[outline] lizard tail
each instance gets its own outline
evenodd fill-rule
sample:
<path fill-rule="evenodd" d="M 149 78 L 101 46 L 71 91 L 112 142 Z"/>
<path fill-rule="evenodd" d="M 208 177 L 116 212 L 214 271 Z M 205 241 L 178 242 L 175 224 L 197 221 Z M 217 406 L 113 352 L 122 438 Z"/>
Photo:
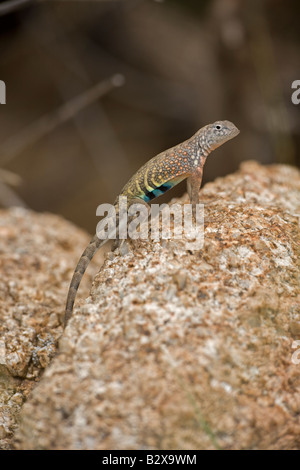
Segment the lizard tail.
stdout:
<path fill-rule="evenodd" d="M 64 329 L 72 315 L 73 307 L 75 300 L 78 288 L 82 278 L 91 260 L 95 254 L 98 249 L 107 242 L 107 239 L 99 239 L 96 234 L 92 239 L 87 247 L 84 251 L 77 265 L 72 278 L 69 289 L 67 299 L 65 312 L 64 323 Z"/>

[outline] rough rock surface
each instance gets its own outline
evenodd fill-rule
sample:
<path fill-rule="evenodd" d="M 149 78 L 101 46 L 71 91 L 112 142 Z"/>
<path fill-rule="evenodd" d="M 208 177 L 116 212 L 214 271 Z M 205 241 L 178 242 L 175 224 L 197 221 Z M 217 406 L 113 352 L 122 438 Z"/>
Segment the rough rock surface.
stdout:
<path fill-rule="evenodd" d="M 44 369 L 48 365 L 56 350 L 57 341 L 62 332 L 63 306 L 65 302 L 66 293 L 78 253 L 85 245 L 89 239 L 88 235 L 60 217 L 48 214 L 38 214 L 22 209 L 0 210 L 0 449 L 8 449 L 22 405 Z M 82 292 L 87 294 L 88 276 L 84 283 Z"/>
<path fill-rule="evenodd" d="M 94 282 L 90 298 L 75 313 L 60 341 L 60 350 L 23 407 L 22 420 L 15 442 L 17 448 L 26 449 L 300 449 L 300 365 L 295 360 L 295 341 L 300 339 L 299 292 L 299 252 L 300 174 L 295 168 L 281 165 L 263 167 L 254 162 L 246 162 L 238 172 L 206 185 L 201 192 L 205 208 L 205 240 L 203 250 L 187 251 L 187 239 L 158 242 L 136 242 L 132 250 L 123 256 L 109 256 Z M 186 196 L 179 203 L 187 202 Z"/>

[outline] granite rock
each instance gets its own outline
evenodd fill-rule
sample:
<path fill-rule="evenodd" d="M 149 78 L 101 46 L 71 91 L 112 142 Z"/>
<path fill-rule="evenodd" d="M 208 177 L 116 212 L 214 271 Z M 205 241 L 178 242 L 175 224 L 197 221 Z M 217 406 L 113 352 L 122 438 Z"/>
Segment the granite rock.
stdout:
<path fill-rule="evenodd" d="M 158 241 L 136 241 L 122 257 L 118 251 L 108 257 L 95 279 L 89 299 L 74 310 L 74 314 L 59 342 L 59 353 L 47 368 L 40 382 L 31 393 L 23 408 L 21 424 L 15 439 L 15 448 L 23 449 L 300 449 L 300 359 L 295 352 L 300 338 L 299 253 L 300 175 L 297 169 L 282 165 L 263 166 L 251 161 L 243 164 L 238 172 L 208 184 L 200 192 L 205 206 L 204 245 L 200 250 L 187 249 L 187 238 Z M 30 344 L 31 332 L 20 332 L 23 344 Z M 21 377 L 25 370 L 18 363 L 14 368 Z M 182 205 L 188 202 L 185 195 L 178 203 Z M 24 358 L 23 363 L 29 362 L 25 348 Z"/>
<path fill-rule="evenodd" d="M 0 449 L 9 449 L 17 423 L 19 414 L 24 402 L 55 354 L 58 340 L 62 333 L 63 307 L 69 282 L 73 271 L 80 247 L 84 248 L 90 237 L 77 227 L 57 216 L 49 214 L 37 214 L 29 210 L 16 208 L 0 211 Z M 83 282 L 82 293 L 88 294 L 87 285 L 91 282 L 87 277 Z"/>

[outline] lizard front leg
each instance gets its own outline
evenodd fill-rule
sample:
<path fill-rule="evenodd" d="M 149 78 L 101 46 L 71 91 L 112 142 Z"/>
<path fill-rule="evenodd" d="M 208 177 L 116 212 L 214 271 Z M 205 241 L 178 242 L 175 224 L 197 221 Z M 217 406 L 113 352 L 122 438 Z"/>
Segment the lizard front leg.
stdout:
<path fill-rule="evenodd" d="M 203 170 L 202 168 L 199 168 L 187 178 L 187 189 L 191 204 L 192 204 L 192 211 L 193 217 L 196 221 L 196 207 L 198 203 L 199 205 L 199 193 L 201 185 L 202 180 Z"/>

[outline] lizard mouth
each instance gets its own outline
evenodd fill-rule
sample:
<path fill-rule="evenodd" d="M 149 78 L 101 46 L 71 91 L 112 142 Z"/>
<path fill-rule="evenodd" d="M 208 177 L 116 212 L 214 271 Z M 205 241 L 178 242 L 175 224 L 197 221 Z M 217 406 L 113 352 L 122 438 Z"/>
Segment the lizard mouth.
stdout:
<path fill-rule="evenodd" d="M 234 127 L 231 134 L 232 134 L 233 137 L 237 136 L 240 132 L 240 131 L 235 125 Z"/>
<path fill-rule="evenodd" d="M 234 136 L 238 135 L 240 132 L 240 131 L 237 127 L 234 131 Z"/>

